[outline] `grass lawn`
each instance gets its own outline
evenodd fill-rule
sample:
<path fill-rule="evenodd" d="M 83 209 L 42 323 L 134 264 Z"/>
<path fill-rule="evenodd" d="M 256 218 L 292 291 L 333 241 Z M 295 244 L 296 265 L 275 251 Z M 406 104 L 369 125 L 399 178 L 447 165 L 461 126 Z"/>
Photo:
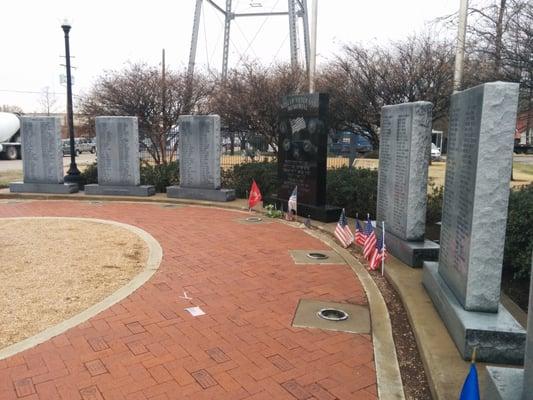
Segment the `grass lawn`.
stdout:
<path fill-rule="evenodd" d="M 0 188 L 5 188 L 9 186 L 9 183 L 16 181 L 22 181 L 22 171 L 20 170 L 7 170 L 9 171 L 4 171 L 0 172 Z"/>

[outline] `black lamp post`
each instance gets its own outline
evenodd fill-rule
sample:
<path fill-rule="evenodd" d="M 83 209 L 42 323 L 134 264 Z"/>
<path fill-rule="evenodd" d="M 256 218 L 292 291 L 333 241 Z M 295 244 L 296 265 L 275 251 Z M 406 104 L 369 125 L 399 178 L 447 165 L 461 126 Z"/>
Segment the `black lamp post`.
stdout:
<path fill-rule="evenodd" d="M 67 122 L 69 131 L 70 145 L 70 154 L 71 160 L 69 169 L 63 180 L 67 183 L 81 183 L 81 179 L 80 172 L 77 167 L 75 158 L 76 152 L 75 153 L 74 131 L 73 116 L 72 93 L 71 68 L 70 63 L 69 37 L 69 33 L 71 26 L 65 21 L 61 26 L 64 32 L 65 42 L 66 73 L 67 79 Z"/>

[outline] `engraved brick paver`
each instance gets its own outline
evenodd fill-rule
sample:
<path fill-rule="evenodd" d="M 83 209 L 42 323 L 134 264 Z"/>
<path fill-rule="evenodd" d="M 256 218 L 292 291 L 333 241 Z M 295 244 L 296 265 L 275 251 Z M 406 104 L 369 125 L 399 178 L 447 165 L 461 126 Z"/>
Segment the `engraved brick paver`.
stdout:
<path fill-rule="evenodd" d="M 191 373 L 191 374 L 196 381 L 205 389 L 214 386 L 218 384 L 216 380 L 205 370 L 202 369 Z"/>
<path fill-rule="evenodd" d="M 92 338 L 87 340 L 93 351 L 97 352 L 105 350 L 109 348 L 109 347 L 106 342 L 102 337 L 95 337 L 97 338 Z"/>
<path fill-rule="evenodd" d="M 107 373 L 108 372 L 105 366 L 102 362 L 101 360 L 97 359 L 98 360 L 93 360 L 85 363 L 85 366 L 92 377 Z"/>
<path fill-rule="evenodd" d="M 31 379 L 29 378 L 23 378 L 25 379 L 21 379 L 14 381 L 14 384 L 17 397 L 21 398 L 36 393 L 35 388 Z"/>
<path fill-rule="evenodd" d="M 230 360 L 230 359 L 220 348 L 216 347 L 214 348 L 208 349 L 206 352 L 210 357 L 218 363 L 223 363 Z"/>
<path fill-rule="evenodd" d="M 299 230 L 279 223 L 247 225 L 236 222 L 243 214 L 221 209 L 193 207 L 168 208 L 147 204 L 105 202 L 98 205 L 73 201 L 33 201 L 0 205 L 0 217 L 33 216 L 64 216 L 108 219 L 140 227 L 156 238 L 163 250 L 162 264 L 154 276 L 134 293 L 98 315 L 42 344 L 0 362 L 0 399 L 21 399 L 182 399 L 377 399 L 376 381 L 371 336 L 291 327 L 294 312 L 301 297 L 367 305 L 361 285 L 347 265 L 296 267 L 287 251 L 291 249 L 327 250 L 326 245 Z M 183 308 L 199 305 L 207 315 L 194 318 Z"/>

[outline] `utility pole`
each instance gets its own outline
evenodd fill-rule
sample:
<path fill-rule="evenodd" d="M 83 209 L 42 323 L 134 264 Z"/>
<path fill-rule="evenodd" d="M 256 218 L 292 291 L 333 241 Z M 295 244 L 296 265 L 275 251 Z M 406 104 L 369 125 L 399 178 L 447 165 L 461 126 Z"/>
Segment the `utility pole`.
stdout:
<path fill-rule="evenodd" d="M 464 65 L 464 56 L 466 36 L 467 19 L 468 5 L 468 0 L 460 0 L 459 20 L 458 27 L 457 44 L 456 48 L 455 65 L 454 76 L 453 89 L 454 93 L 461 89 L 463 75 Z"/>
<path fill-rule="evenodd" d="M 316 60 L 316 55 L 317 33 L 317 0 L 312 0 L 311 25 L 311 32 L 310 55 L 309 82 L 309 92 L 314 94 L 315 88 L 315 82 Z"/>

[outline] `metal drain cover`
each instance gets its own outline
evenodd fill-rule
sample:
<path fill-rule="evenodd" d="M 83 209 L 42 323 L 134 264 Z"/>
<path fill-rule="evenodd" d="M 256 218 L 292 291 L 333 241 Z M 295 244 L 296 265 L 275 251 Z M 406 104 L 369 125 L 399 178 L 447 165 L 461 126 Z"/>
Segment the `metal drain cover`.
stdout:
<path fill-rule="evenodd" d="M 335 265 L 335 264 L 339 265 L 346 264 L 346 262 L 339 254 L 332 250 L 327 250 L 319 248 L 311 249 L 295 250 L 289 250 L 289 253 L 295 264 L 300 265 Z"/>
<path fill-rule="evenodd" d="M 250 217 L 246 218 L 246 221 L 251 222 L 258 222 L 262 221 L 262 218 L 258 217 Z"/>
<path fill-rule="evenodd" d="M 313 252 L 307 254 L 307 257 L 312 258 L 310 259 L 321 260 L 328 259 L 329 257 L 329 256 L 323 253 Z"/>
<path fill-rule="evenodd" d="M 330 321 L 343 321 L 349 318 L 348 313 L 342 310 L 333 308 L 324 308 L 317 312 L 318 316 L 323 319 Z"/>
<path fill-rule="evenodd" d="M 368 306 L 346 303 L 338 303 L 321 300 L 301 299 L 299 302 L 294 315 L 292 326 L 300 328 L 315 328 L 334 331 L 339 331 L 353 333 L 362 333 L 366 334 L 371 332 L 370 325 L 370 315 Z"/>

